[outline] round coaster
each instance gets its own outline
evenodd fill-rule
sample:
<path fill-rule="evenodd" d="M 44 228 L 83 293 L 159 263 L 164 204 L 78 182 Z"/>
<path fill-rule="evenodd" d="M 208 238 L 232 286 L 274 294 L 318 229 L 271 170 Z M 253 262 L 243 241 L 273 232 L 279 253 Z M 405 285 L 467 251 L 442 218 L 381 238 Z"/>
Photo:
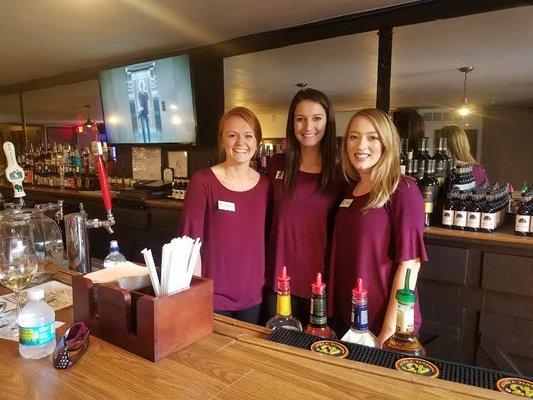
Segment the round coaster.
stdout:
<path fill-rule="evenodd" d="M 434 378 L 438 377 L 440 372 L 437 366 L 431 362 L 423 359 L 411 357 L 406 357 L 396 361 L 395 366 L 397 370 L 415 374 L 428 377 Z"/>
<path fill-rule="evenodd" d="M 503 378 L 497 381 L 497 389 L 504 393 L 526 398 L 533 398 L 533 382 L 525 379 L 514 377 Z"/>
<path fill-rule="evenodd" d="M 348 355 L 349 351 L 347 347 L 340 343 L 334 341 L 328 340 L 321 340 L 312 344 L 310 348 L 312 351 L 337 357 L 344 358 Z"/>

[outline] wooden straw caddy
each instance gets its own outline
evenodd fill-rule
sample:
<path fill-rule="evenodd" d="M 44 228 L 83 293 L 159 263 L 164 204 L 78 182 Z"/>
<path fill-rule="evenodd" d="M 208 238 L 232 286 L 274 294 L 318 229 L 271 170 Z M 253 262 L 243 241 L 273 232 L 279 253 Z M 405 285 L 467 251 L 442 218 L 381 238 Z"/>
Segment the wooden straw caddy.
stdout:
<path fill-rule="evenodd" d="M 85 321 L 91 330 L 91 334 L 151 361 L 156 361 L 209 335 L 213 330 L 213 281 L 207 278 L 193 277 L 190 288 L 165 296 L 155 297 L 149 279 L 142 281 L 146 277 L 136 278 L 138 284 L 118 286 L 112 283 L 96 284 L 81 275 L 72 278 L 73 296 L 73 313 L 75 322 Z M 129 290 L 123 287 L 139 288 L 139 278 L 141 289 Z"/>

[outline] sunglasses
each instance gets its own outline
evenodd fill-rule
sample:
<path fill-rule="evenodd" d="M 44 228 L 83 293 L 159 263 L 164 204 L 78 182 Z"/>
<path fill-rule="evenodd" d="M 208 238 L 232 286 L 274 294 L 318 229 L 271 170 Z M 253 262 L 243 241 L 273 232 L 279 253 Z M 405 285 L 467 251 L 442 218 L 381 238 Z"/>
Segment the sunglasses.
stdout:
<path fill-rule="evenodd" d="M 53 356 L 53 364 L 56 369 L 67 369 L 72 367 L 81 357 L 89 345 L 89 338 L 90 330 L 84 322 L 79 322 L 70 326 L 65 333 L 60 339 L 57 344 Z"/>

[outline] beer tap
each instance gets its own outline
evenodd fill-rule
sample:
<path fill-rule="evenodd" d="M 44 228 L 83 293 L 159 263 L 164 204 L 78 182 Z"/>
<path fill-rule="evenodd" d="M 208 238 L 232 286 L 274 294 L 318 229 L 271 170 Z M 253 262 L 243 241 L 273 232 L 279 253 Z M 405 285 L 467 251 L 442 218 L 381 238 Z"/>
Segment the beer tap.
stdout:
<path fill-rule="evenodd" d="M 92 146 L 92 152 L 97 170 L 106 216 L 106 220 L 90 219 L 85 211 L 82 203 L 80 203 L 80 212 L 69 214 L 64 217 L 65 225 L 65 231 L 69 269 L 77 271 L 84 274 L 91 271 L 91 265 L 89 239 L 87 229 L 96 228 L 103 228 L 107 230 L 109 234 L 113 233 L 112 227 L 115 223 L 114 217 L 112 213 L 112 205 L 107 176 L 104 163 L 102 145 L 98 137 L 98 132 L 94 131 Z"/>

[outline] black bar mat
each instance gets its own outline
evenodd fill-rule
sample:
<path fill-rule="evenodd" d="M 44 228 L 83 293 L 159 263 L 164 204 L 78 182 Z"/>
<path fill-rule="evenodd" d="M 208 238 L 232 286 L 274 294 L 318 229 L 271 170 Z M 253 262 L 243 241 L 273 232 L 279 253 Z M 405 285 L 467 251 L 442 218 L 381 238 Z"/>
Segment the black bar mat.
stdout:
<path fill-rule="evenodd" d="M 439 378 L 450 381 L 469 385 L 487 389 L 497 390 L 496 382 L 500 379 L 509 376 L 500 372 L 463 364 L 456 363 L 425 357 L 424 359 L 430 361 L 438 367 L 440 371 Z M 398 360 L 409 356 L 402 354 L 393 352 L 386 350 L 364 346 L 346 342 L 337 341 L 348 347 L 349 355 L 345 358 L 373 365 L 395 369 L 395 363 Z M 302 332 L 285 329 L 276 329 L 266 338 L 271 341 L 309 350 L 312 344 L 322 339 Z M 521 377 L 527 379 L 532 379 L 525 377 Z"/>

